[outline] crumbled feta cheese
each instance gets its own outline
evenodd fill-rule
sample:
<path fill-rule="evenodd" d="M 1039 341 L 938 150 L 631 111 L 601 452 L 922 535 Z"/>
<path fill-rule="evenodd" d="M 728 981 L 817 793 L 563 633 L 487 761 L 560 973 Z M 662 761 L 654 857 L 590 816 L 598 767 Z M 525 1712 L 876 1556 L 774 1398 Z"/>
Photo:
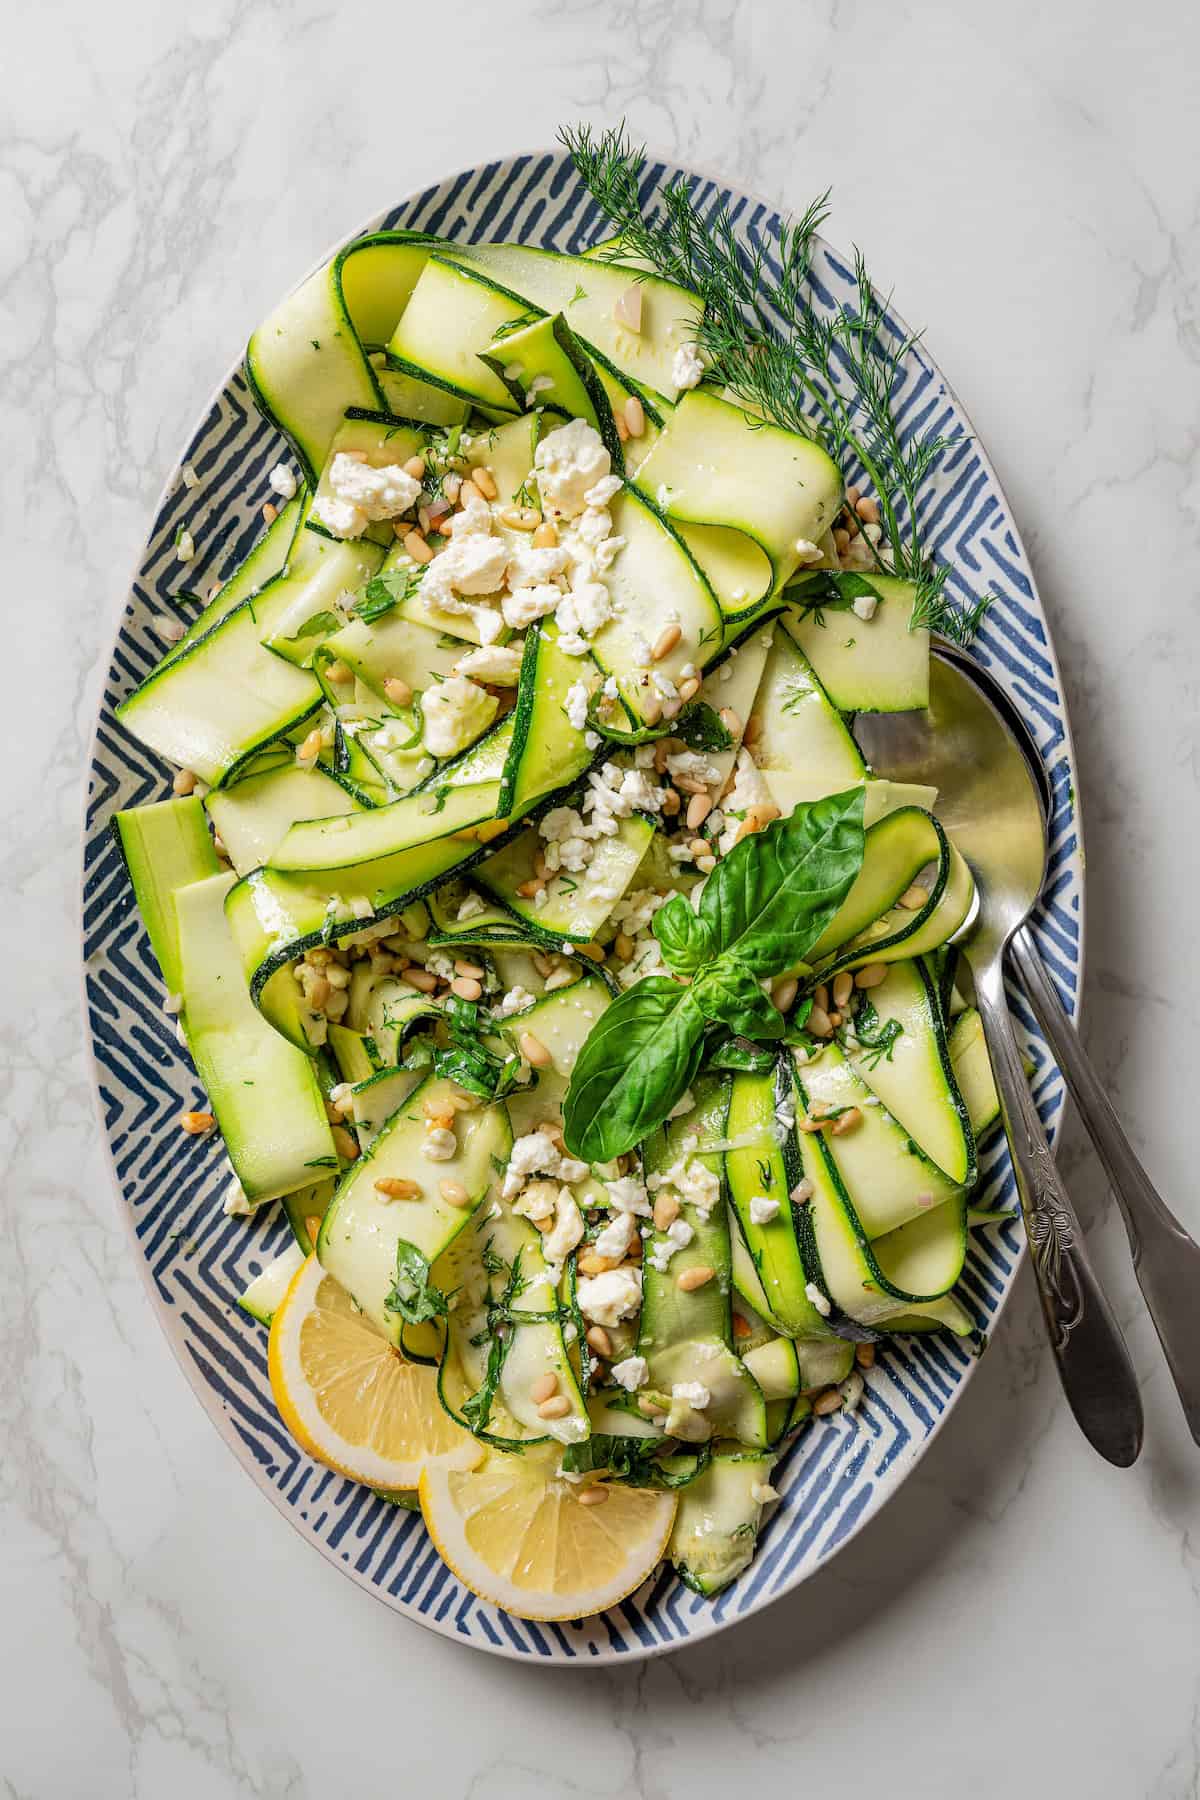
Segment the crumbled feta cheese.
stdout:
<path fill-rule="evenodd" d="M 528 1218 L 540 1226 L 547 1224 L 555 1218 L 560 1193 L 568 1191 L 559 1187 L 555 1181 L 548 1179 L 538 1179 L 528 1183 L 513 1203 L 512 1209 L 515 1214 Z"/>
<path fill-rule="evenodd" d="M 544 512 L 551 518 L 575 518 L 585 509 L 589 490 L 611 472 L 611 458 L 598 432 L 584 420 L 576 418 L 546 434 L 537 446 L 534 462 Z"/>
<path fill-rule="evenodd" d="M 703 754 L 689 750 L 669 755 L 666 760 L 668 770 L 672 776 L 683 776 L 688 779 L 695 780 L 706 786 L 714 784 L 720 777 L 720 769 L 710 762 Z"/>
<path fill-rule="evenodd" d="M 719 842 L 721 854 L 727 854 L 735 845 L 742 817 L 754 807 L 770 808 L 773 804 L 771 790 L 747 749 L 741 748 L 738 752 L 734 785 L 722 803 L 727 822 Z"/>
<path fill-rule="evenodd" d="M 514 588 L 501 599 L 501 612 L 505 623 L 512 629 L 522 630 L 539 618 L 555 612 L 563 597 L 561 590 L 552 583 L 543 583 L 538 585 Z"/>
<path fill-rule="evenodd" d="M 495 1010 L 497 1016 L 501 1018 L 511 1017 L 533 1003 L 535 997 L 518 983 L 505 994 Z"/>
<path fill-rule="evenodd" d="M 552 582 L 565 571 L 568 553 L 560 546 L 536 547 L 523 536 L 510 546 L 507 565 L 508 584 L 511 589 L 543 585 Z"/>
<path fill-rule="evenodd" d="M 697 1410 L 701 1411 L 708 1407 L 711 1401 L 711 1392 L 703 1383 L 694 1381 L 674 1383 L 671 1390 L 672 1398 L 683 1402 Z"/>
<path fill-rule="evenodd" d="M 521 647 L 487 645 L 468 651 L 454 666 L 452 673 L 492 685 L 515 686 L 519 680 L 523 655 Z"/>
<path fill-rule="evenodd" d="M 828 1317 L 832 1310 L 830 1301 L 816 1284 L 808 1281 L 805 1288 L 805 1294 L 810 1303 L 822 1317 Z"/>
<path fill-rule="evenodd" d="M 649 1217 L 652 1210 L 644 1183 L 636 1175 L 627 1175 L 607 1181 L 606 1187 L 610 1204 L 614 1210 L 637 1216 Z"/>
<path fill-rule="evenodd" d="M 602 740 L 601 735 L 597 732 L 588 728 L 584 733 L 584 738 L 585 748 L 594 751 L 600 747 Z"/>
<path fill-rule="evenodd" d="M 634 1355 L 612 1365 L 610 1372 L 612 1380 L 627 1392 L 632 1393 L 645 1384 L 648 1378 L 648 1364 L 644 1357 Z"/>
<path fill-rule="evenodd" d="M 873 618 L 877 610 L 878 602 L 877 597 L 873 595 L 858 595 L 851 601 L 851 609 L 860 620 L 867 623 Z"/>
<path fill-rule="evenodd" d="M 607 508 L 588 505 L 575 523 L 576 540 L 590 550 L 596 549 L 612 535 L 612 517 Z"/>
<path fill-rule="evenodd" d="M 794 549 L 802 564 L 807 564 L 820 561 L 823 555 L 820 545 L 811 540 L 802 537 L 795 541 Z"/>
<path fill-rule="evenodd" d="M 559 1173 L 562 1157 L 553 1140 L 546 1132 L 538 1131 L 516 1138 L 511 1149 L 502 1190 L 503 1198 L 513 1198 L 526 1178 L 535 1173 L 555 1175 Z"/>
<path fill-rule="evenodd" d="M 839 1391 L 843 1397 L 843 1412 L 852 1412 L 857 1409 L 864 1396 L 865 1390 L 865 1382 L 861 1374 L 855 1369 L 839 1385 Z"/>
<path fill-rule="evenodd" d="M 181 562 L 190 562 L 194 558 L 196 551 L 194 536 L 188 528 L 182 528 L 177 534 L 175 541 L 175 556 Z"/>
<path fill-rule="evenodd" d="M 688 1247 L 694 1239 L 695 1235 L 694 1228 L 683 1219 L 675 1219 L 668 1227 L 665 1236 L 675 1251 Z"/>
<path fill-rule="evenodd" d="M 286 501 L 290 500 L 295 496 L 297 489 L 297 480 L 295 474 L 287 464 L 280 462 L 271 469 L 268 476 L 268 483 L 273 492 Z"/>
<path fill-rule="evenodd" d="M 253 1209 L 240 1181 L 234 1175 L 227 1186 L 222 1201 L 222 1211 L 225 1215 L 234 1216 L 249 1215 Z"/>
<path fill-rule="evenodd" d="M 763 1195 L 753 1195 L 750 1201 L 749 1210 L 751 1222 L 757 1225 L 764 1225 L 776 1219 L 780 1210 L 779 1200 Z"/>
<path fill-rule="evenodd" d="M 343 537 L 358 537 L 368 522 L 390 518 L 410 509 L 416 503 L 421 484 L 395 464 L 377 468 L 344 453 L 334 455 L 328 476 L 328 492 L 314 509 L 328 529 Z M 331 503 L 336 503 L 336 514 L 341 529 L 336 528 L 331 517 Z"/>
<path fill-rule="evenodd" d="M 457 676 L 432 685 L 424 691 L 422 704 L 424 720 L 422 742 L 428 753 L 443 759 L 453 756 L 473 743 L 493 721 L 500 706 L 497 698 L 465 677 Z"/>
<path fill-rule="evenodd" d="M 814 1185 L 810 1179 L 804 1178 L 794 1186 L 790 1193 L 790 1198 L 794 1204 L 801 1205 L 811 1199 L 814 1192 Z"/>
<path fill-rule="evenodd" d="M 578 731 L 583 731 L 587 723 L 589 692 L 587 684 L 582 680 L 578 680 L 568 688 L 564 702 L 564 710 L 570 724 Z"/>
<path fill-rule="evenodd" d="M 755 1482 L 751 1485 L 750 1494 L 751 1498 L 756 1504 L 763 1505 L 779 1500 L 782 1495 L 769 1483 Z"/>
<path fill-rule="evenodd" d="M 598 1255 L 619 1260 L 626 1256 L 636 1234 L 636 1227 L 633 1214 L 619 1211 L 599 1232 L 592 1247 Z"/>
<path fill-rule="evenodd" d="M 578 1205 L 566 1187 L 559 1190 L 555 1208 L 555 1221 L 551 1230 L 543 1237 L 542 1248 L 547 1261 L 552 1264 L 561 1264 L 582 1239 L 584 1234 L 583 1218 Z"/>
<path fill-rule="evenodd" d="M 458 908 L 456 917 L 459 922 L 466 922 L 475 917 L 479 916 L 487 910 L 485 904 L 480 896 L 474 893 L 468 893 Z"/>
<path fill-rule="evenodd" d="M 437 1162 L 450 1160 L 455 1156 L 457 1149 L 457 1141 L 453 1129 L 448 1127 L 437 1127 L 425 1133 L 423 1144 L 423 1154 L 426 1160 Z"/>
<path fill-rule="evenodd" d="M 590 508 L 606 508 L 609 502 L 621 489 L 623 484 L 621 478 L 613 473 L 605 476 L 588 490 L 585 496 L 586 505 Z"/>
<path fill-rule="evenodd" d="M 590 637 L 612 618 L 614 609 L 607 589 L 602 583 L 590 581 L 576 586 L 559 600 L 556 617 L 560 632 Z"/>
<path fill-rule="evenodd" d="M 682 390 L 692 389 L 698 386 L 704 375 L 704 365 L 694 343 L 686 343 L 677 349 L 673 358 L 671 376 L 676 387 Z"/>
<path fill-rule="evenodd" d="M 563 1155 L 560 1160 L 558 1175 L 564 1182 L 573 1183 L 585 1179 L 590 1173 L 590 1166 L 586 1162 Z"/>
<path fill-rule="evenodd" d="M 455 594 L 482 595 L 495 593 L 502 587 L 509 559 L 508 547 L 503 539 L 478 532 L 461 536 L 456 534 L 427 567 L 421 583 L 421 595 L 431 603 L 445 608 Z"/>
<path fill-rule="evenodd" d="M 493 519 L 490 507 L 481 498 L 473 497 L 459 513 L 441 518 L 440 528 L 443 535 L 455 539 L 477 536 L 489 536 L 492 530 Z M 444 484 L 448 500 L 457 501 L 461 480 L 456 476 L 447 476 Z"/>
<path fill-rule="evenodd" d="M 580 1279 L 577 1289 L 577 1298 L 583 1317 L 593 1323 L 612 1328 L 641 1309 L 642 1280 L 640 1267 L 626 1264 L 620 1268 Z"/>

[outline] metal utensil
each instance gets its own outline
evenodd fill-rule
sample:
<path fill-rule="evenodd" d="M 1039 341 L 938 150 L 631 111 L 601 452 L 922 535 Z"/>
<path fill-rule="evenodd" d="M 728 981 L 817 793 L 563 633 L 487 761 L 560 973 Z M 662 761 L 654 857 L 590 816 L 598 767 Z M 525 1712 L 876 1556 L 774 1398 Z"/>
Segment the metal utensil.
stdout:
<path fill-rule="evenodd" d="M 1005 719 L 974 682 L 974 665 L 960 651 L 938 644 L 931 660 L 929 708 L 924 712 L 858 715 L 855 734 L 873 769 L 892 778 L 937 785 L 939 817 L 973 871 L 978 893 L 977 920 L 962 950 L 971 970 L 1013 1162 L 1045 1322 L 1068 1403 L 1089 1442 L 1109 1462 L 1126 1467 L 1137 1459 L 1142 1444 L 1143 1414 L 1136 1378 L 1123 1337 L 1091 1267 L 1077 1216 L 1053 1161 L 1023 1067 L 1004 993 L 1004 951 L 1035 905 L 1044 880 L 1047 849 L 1043 802 L 1029 766 Z"/>
<path fill-rule="evenodd" d="M 1042 961 L 1031 931 L 1026 923 L 1014 932 L 1009 948 L 1012 964 L 1048 1039 L 1083 1124 L 1105 1168 L 1125 1224 L 1137 1278 L 1170 1369 L 1192 1437 L 1200 1445 L 1200 1248 L 1170 1211 L 1142 1167 L 1101 1084 Z M 1051 795 L 1044 763 L 1019 711 L 989 673 L 960 652 L 937 651 L 970 679 L 999 715 L 1017 743 L 1037 781 L 1044 814 L 1051 813 Z"/>

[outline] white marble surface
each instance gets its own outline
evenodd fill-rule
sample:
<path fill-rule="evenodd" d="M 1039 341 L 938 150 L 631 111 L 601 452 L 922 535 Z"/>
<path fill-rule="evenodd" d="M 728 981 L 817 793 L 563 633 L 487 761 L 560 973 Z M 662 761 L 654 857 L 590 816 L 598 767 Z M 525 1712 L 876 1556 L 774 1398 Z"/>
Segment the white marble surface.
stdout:
<path fill-rule="evenodd" d="M 9 11 L 0 146 L 0 350 L 6 603 L 20 622 L 4 772 L 3 870 L 19 954 L 8 959 L 3 1034 L 6 1163 L 0 1400 L 0 1781 L 7 1796 L 315 1796 L 381 1787 L 496 1800 L 829 1788 L 995 1799 L 1015 1793 L 1182 1800 L 1200 1784 L 1200 1456 L 1184 1432 L 1095 1162 L 1071 1136 L 1065 1158 L 1145 1385 L 1149 1442 L 1139 1467 L 1121 1475 L 1098 1463 L 1070 1425 L 1042 1348 L 1026 1278 L 965 1402 L 897 1502 L 816 1581 L 736 1632 L 674 1659 L 612 1672 L 549 1675 L 468 1654 L 390 1615 L 306 1548 L 224 1452 L 171 1360 L 129 1260 L 92 1118 L 77 1015 L 76 845 L 80 771 L 115 608 L 167 463 L 255 319 L 326 245 L 376 208 L 456 165 L 549 139 L 560 118 L 621 116 L 656 144 L 796 206 L 833 182 L 835 241 L 863 243 L 972 411 L 1024 525 L 1066 665 L 1082 767 L 1090 869 L 1089 1042 L 1155 1177 L 1200 1230 L 1188 1127 L 1194 1120 L 1196 962 L 1187 973 L 1178 920 L 1197 892 L 1200 237 L 1194 134 L 1200 91 L 1200 33 L 1194 8 L 1035 3 L 797 4 L 795 0 L 551 0 L 449 10 L 401 5 L 59 0 Z"/>

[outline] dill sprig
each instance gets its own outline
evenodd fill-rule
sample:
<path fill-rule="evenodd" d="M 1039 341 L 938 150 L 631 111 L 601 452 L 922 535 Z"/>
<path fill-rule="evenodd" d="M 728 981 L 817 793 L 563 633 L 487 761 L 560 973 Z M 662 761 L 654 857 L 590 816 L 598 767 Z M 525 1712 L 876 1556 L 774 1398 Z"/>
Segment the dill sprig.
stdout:
<path fill-rule="evenodd" d="M 855 299 L 828 316 L 813 305 L 810 277 L 815 238 L 828 213 L 828 190 L 796 220 L 784 220 L 772 240 L 738 230 L 722 202 L 702 215 L 694 208 L 687 178 L 672 177 L 655 206 L 644 208 L 640 189 L 645 153 L 632 147 L 622 126 L 595 135 L 588 126 L 562 128 L 559 135 L 588 191 L 616 229 L 612 258 L 649 265 L 648 270 L 697 293 L 702 304 L 693 332 L 710 374 L 752 411 L 789 430 L 820 438 L 843 464 L 857 460 L 878 497 L 889 561 L 872 545 L 875 566 L 913 581 L 918 588 L 912 621 L 969 643 L 991 599 L 963 607 L 944 593 L 948 570 L 923 548 L 918 511 L 919 490 L 944 452 L 961 441 L 959 434 L 904 435 L 894 407 L 906 360 L 920 336 L 897 331 L 857 249 L 854 255 Z"/>

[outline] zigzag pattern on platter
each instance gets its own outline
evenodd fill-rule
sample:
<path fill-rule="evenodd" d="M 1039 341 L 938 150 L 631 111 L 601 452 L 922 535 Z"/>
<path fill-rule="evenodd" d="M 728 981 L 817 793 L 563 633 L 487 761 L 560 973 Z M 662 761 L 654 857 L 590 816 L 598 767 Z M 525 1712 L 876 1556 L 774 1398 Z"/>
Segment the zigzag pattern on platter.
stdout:
<path fill-rule="evenodd" d="M 152 615 L 194 617 L 199 603 L 182 595 L 194 583 L 203 591 L 252 547 L 280 440 L 253 409 L 241 375 L 234 373 L 202 422 L 182 459 L 197 480 L 178 472 L 163 500 L 124 613 L 106 680 L 91 775 L 84 859 L 84 944 L 87 1006 L 105 1126 L 117 1175 L 172 1343 L 203 1388 L 227 1437 L 280 1507 L 329 1557 L 400 1610 L 478 1647 L 547 1660 L 643 1655 L 686 1640 L 754 1610 L 816 1569 L 881 1504 L 953 1403 L 972 1365 L 962 1344 L 946 1338 L 905 1339 L 882 1350 L 860 1411 L 806 1428 L 787 1453 L 775 1478 L 784 1498 L 763 1531 L 759 1553 L 747 1574 L 713 1603 L 695 1597 L 666 1570 L 606 1617 L 577 1625 L 525 1625 L 475 1600 L 443 1566 L 417 1518 L 312 1463 L 293 1446 L 270 1401 L 262 1330 L 235 1305 L 236 1295 L 286 1243 L 289 1231 L 279 1208 L 246 1222 L 220 1212 L 228 1169 L 219 1144 L 183 1138 L 177 1112 L 203 1098 L 164 1008 L 161 979 L 138 920 L 108 820 L 114 810 L 164 796 L 168 772 L 114 720 L 114 707 L 163 655 Z M 1039 942 L 1069 1010 L 1075 1007 L 1080 950 L 1080 869 L 1072 770 L 1057 677 L 1036 594 L 1006 503 L 952 396 L 923 349 L 911 351 L 896 398 L 905 432 L 958 431 L 962 440 L 944 455 L 921 512 L 922 528 L 952 569 L 951 590 L 959 599 L 994 586 L 996 598 L 977 651 L 1011 693 L 1038 737 L 1052 783 L 1051 878 L 1038 920 Z M 379 223 L 481 239 L 514 238 L 576 251 L 601 235 L 605 225 L 561 155 L 492 163 L 430 188 Z M 981 1329 L 987 1330 L 1011 1284 L 1020 1253 L 1020 1226 L 1004 1219 L 974 1233 L 960 1293 Z M 1062 1086 L 1025 1009 L 1017 1006 L 1035 1062 L 1034 1089 L 1043 1118 L 1053 1130 L 1062 1104 Z M 1015 1204 L 1011 1171 L 1001 1137 L 994 1133 L 982 1152 L 981 1201 L 998 1209 Z M 822 305 L 849 300 L 853 273 L 842 258 L 823 248 L 814 269 Z M 739 230 L 770 240 L 779 219 L 761 202 L 731 196 Z M 179 564 L 174 546 L 181 528 L 196 536 L 196 563 Z M 656 164 L 646 175 L 650 198 L 672 171 Z M 699 204 L 715 205 L 723 191 L 697 180 Z"/>

